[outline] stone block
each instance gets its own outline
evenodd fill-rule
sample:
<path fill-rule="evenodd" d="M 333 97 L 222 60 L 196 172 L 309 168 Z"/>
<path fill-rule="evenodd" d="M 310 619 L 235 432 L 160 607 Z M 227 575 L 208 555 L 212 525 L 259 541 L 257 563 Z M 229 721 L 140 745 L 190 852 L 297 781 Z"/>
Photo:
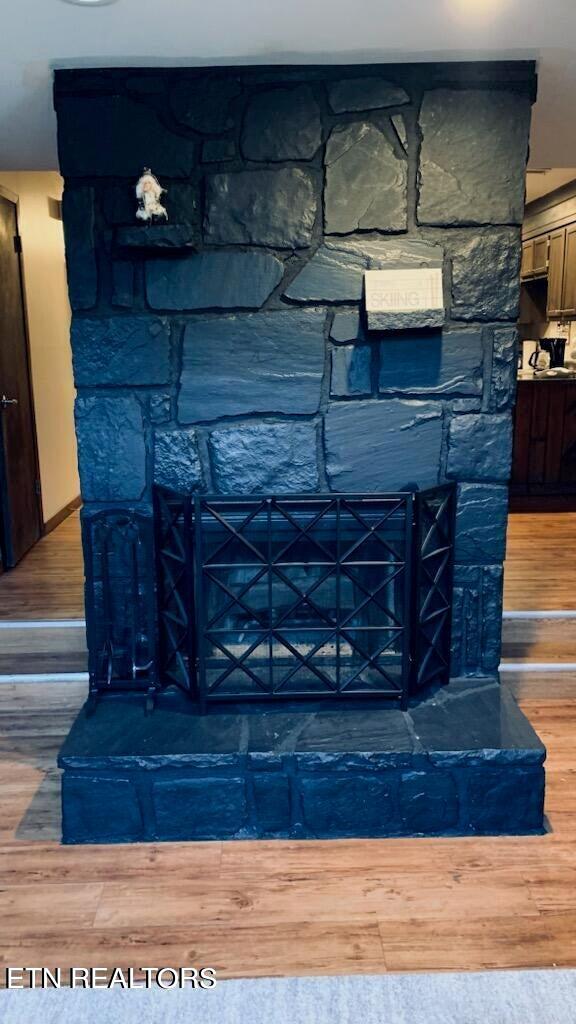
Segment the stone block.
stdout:
<path fill-rule="evenodd" d="M 106 223 L 111 226 L 124 225 L 134 225 L 136 221 L 137 201 L 135 195 L 135 184 L 113 185 L 106 182 L 99 191 L 99 201 Z"/>
<path fill-rule="evenodd" d="M 152 250 L 157 249 L 172 251 L 184 250 L 197 247 L 199 240 L 199 234 L 192 225 L 188 225 L 165 223 L 143 224 L 120 228 L 116 232 L 116 243 L 120 249 Z"/>
<path fill-rule="evenodd" d="M 381 238 L 377 236 L 358 234 L 343 238 L 325 237 L 325 245 L 330 249 L 345 253 L 359 255 L 366 261 L 366 269 L 387 269 L 393 266 L 412 268 L 423 267 L 436 267 L 442 265 L 447 241 L 451 238 L 453 233 L 430 232 L 432 240 L 425 238 L 415 238 L 397 237 Z M 438 239 L 442 239 L 440 245 Z"/>
<path fill-rule="evenodd" d="M 170 95 L 170 105 L 175 119 L 185 127 L 204 134 L 215 135 L 234 127 L 234 119 L 231 109 L 231 103 L 240 96 L 242 89 L 239 77 L 228 74 L 224 77 L 208 76 L 186 76 L 172 88 Z"/>
<path fill-rule="evenodd" d="M 450 421 L 448 445 L 447 476 L 461 480 L 476 481 L 507 481 L 510 473 L 512 450 L 512 419 L 510 414 L 501 413 L 494 415 L 481 415 L 467 414 L 452 417 Z"/>
<path fill-rule="evenodd" d="M 430 834 L 434 832 L 445 832 L 452 829 L 458 824 L 459 804 L 457 789 L 453 778 L 447 772 L 409 771 L 402 774 L 399 791 L 400 799 L 400 813 L 404 827 L 409 832 L 415 834 Z"/>
<path fill-rule="evenodd" d="M 333 250 L 322 245 L 291 283 L 284 293 L 285 297 L 298 302 L 327 302 L 360 301 L 363 293 L 363 283 L 366 259 L 354 253 Z"/>
<path fill-rule="evenodd" d="M 200 201 L 199 197 L 200 187 L 198 183 L 192 182 L 177 182 L 169 181 L 167 190 L 162 197 L 162 202 L 167 211 L 169 224 L 176 225 L 188 225 L 193 227 L 195 231 L 195 237 L 200 238 Z"/>
<path fill-rule="evenodd" d="M 170 394 L 157 394 L 151 396 L 149 400 L 149 415 L 150 421 L 154 424 L 161 424 L 167 422 L 171 419 L 171 398 Z"/>
<path fill-rule="evenodd" d="M 331 354 L 331 379 L 330 394 L 335 397 L 349 397 L 370 395 L 372 391 L 371 375 L 372 345 L 347 345 L 333 348 Z"/>
<path fill-rule="evenodd" d="M 478 675 L 497 673 L 501 652 L 502 608 L 502 565 L 473 566 L 469 565 L 456 565 L 454 579 L 452 631 L 452 653 L 451 676 Z"/>
<path fill-rule="evenodd" d="M 170 380 L 170 325 L 165 318 L 136 316 L 138 317 L 86 317 L 74 319 L 71 333 L 75 382 L 77 386 L 101 386 L 163 384 Z"/>
<path fill-rule="evenodd" d="M 62 780 L 63 816 L 63 841 L 72 843 L 135 842 L 143 838 L 143 822 L 136 789 L 130 779 L 92 777 L 86 773 L 80 776 L 67 772 Z"/>
<path fill-rule="evenodd" d="M 396 394 L 400 392 L 422 395 L 437 394 L 480 395 L 482 391 L 483 344 L 481 331 L 470 329 L 458 329 L 419 335 L 415 334 L 383 341 L 380 345 L 380 366 L 379 389 L 383 394 Z"/>
<path fill-rule="evenodd" d="M 348 239 L 325 238 L 324 242 L 296 276 L 284 293 L 286 297 L 294 301 L 307 302 L 358 302 L 362 299 L 364 287 L 364 272 L 368 269 L 381 269 L 396 265 L 411 267 L 442 265 L 444 247 L 420 240 L 396 239 L 381 240 L 373 237 L 353 236 Z"/>
<path fill-rule="evenodd" d="M 330 331 L 330 338 L 333 342 L 340 343 L 348 343 L 356 341 L 363 336 L 360 320 L 360 316 L 358 310 L 353 311 L 339 312 L 335 312 Z"/>
<path fill-rule="evenodd" d="M 328 234 L 346 234 L 360 230 L 405 231 L 407 226 L 407 164 L 405 159 L 398 157 L 386 135 L 373 124 L 362 122 L 337 126 L 331 133 L 327 143 L 325 156 L 326 178 L 324 195 L 325 229 Z"/>
<path fill-rule="evenodd" d="M 519 295 L 520 235 L 517 228 L 501 228 L 492 230 L 474 231 L 452 231 L 444 236 L 453 256 L 452 287 L 452 319 L 472 321 L 515 320 L 518 314 Z"/>
<path fill-rule="evenodd" d="M 475 398 L 468 398 L 452 399 L 449 404 L 449 409 L 454 413 L 467 413 L 481 411 L 482 407 L 482 401 L 480 397 Z"/>
<path fill-rule="evenodd" d="M 94 239 L 94 189 L 90 187 L 66 188 L 63 195 L 63 215 L 69 301 L 73 310 L 83 310 L 92 308 L 96 303 L 98 295 L 98 275 Z"/>
<path fill-rule="evenodd" d="M 272 293 L 282 279 L 284 267 L 281 261 L 268 253 L 250 252 L 203 252 L 181 260 L 169 260 L 159 259 L 146 261 L 145 277 L 147 302 L 154 309 L 185 310 L 220 309 L 258 309 Z"/>
<path fill-rule="evenodd" d="M 324 364 L 324 312 L 292 309 L 258 314 L 195 320 L 188 323 L 184 333 L 182 374 L 178 406 L 180 421 L 189 423 L 217 419 L 223 416 L 256 413 L 315 413 L 319 406 Z"/>
<path fill-rule="evenodd" d="M 407 152 L 408 148 L 408 138 L 405 117 L 401 114 L 393 114 L 390 119 L 397 137 L 404 151 Z"/>
<path fill-rule="evenodd" d="M 421 309 L 413 311 L 385 312 L 379 312 L 369 311 L 367 315 L 367 325 L 369 331 L 385 332 L 429 329 L 442 327 L 446 319 L 445 310 L 441 308 Z"/>
<path fill-rule="evenodd" d="M 268 169 L 216 174 L 207 179 L 205 238 L 209 244 L 244 244 L 272 246 L 290 249 L 310 246 L 317 211 L 318 199 L 314 180 L 309 173 L 299 168 L 283 168 L 276 170 Z"/>
<path fill-rule="evenodd" d="M 418 220 L 420 224 L 449 225 L 522 223 L 524 207 L 525 169 L 527 156 L 531 101 L 529 96 L 501 90 L 461 90 L 437 89 L 425 93 L 420 111 L 419 122 L 422 139 L 420 154 Z"/>
<path fill-rule="evenodd" d="M 230 139 L 210 139 L 205 141 L 202 147 L 202 152 L 201 159 L 203 163 L 218 162 L 226 162 L 234 159 L 236 155 L 236 147 L 234 141 Z"/>
<path fill-rule="evenodd" d="M 134 301 L 134 266 L 131 262 L 123 260 L 114 260 L 112 263 L 112 288 L 111 301 L 112 305 L 121 308 L 131 308 Z"/>
<path fill-rule="evenodd" d="M 199 238 L 199 217 L 198 186 L 194 184 L 170 181 L 167 190 L 162 197 L 162 202 L 168 212 L 168 226 L 188 226 L 194 229 L 194 236 Z M 139 230 L 145 229 L 145 225 L 136 221 L 137 202 L 135 195 L 135 183 L 120 185 L 107 185 L 100 191 L 100 204 L 107 223 L 112 226 L 130 226 Z M 157 227 L 161 228 L 167 226 L 160 223 Z"/>
<path fill-rule="evenodd" d="M 383 78 L 377 77 L 360 77 L 358 78 L 342 78 L 328 85 L 328 97 L 330 106 L 334 113 L 363 111 L 401 105 L 411 102 L 410 98 L 403 88 Z"/>
<path fill-rule="evenodd" d="M 492 371 L 489 405 L 491 411 L 500 411 L 510 408 L 514 400 L 516 389 L 518 358 L 518 333 L 515 327 L 504 327 L 493 330 Z"/>
<path fill-rule="evenodd" d="M 156 431 L 154 442 L 154 480 L 156 484 L 181 494 L 188 494 L 202 485 L 202 476 L 196 441 L 196 435 L 194 430 L 170 430 L 168 431 Z"/>
<path fill-rule="evenodd" d="M 127 177 L 136 181 L 144 167 L 151 167 L 156 175 L 187 178 L 194 168 L 196 145 L 193 139 L 172 132 L 165 127 L 149 103 L 141 103 L 127 96 L 115 95 L 83 96 L 61 96 L 57 97 L 59 162 L 61 173 L 66 177 Z"/>
<path fill-rule="evenodd" d="M 504 486 L 481 484 L 463 483 L 458 486 L 458 497 L 456 523 L 456 546 L 455 553 L 457 562 L 480 563 L 496 563 L 504 559 L 508 505 L 508 489 Z"/>
<path fill-rule="evenodd" d="M 374 836 L 390 834 L 390 822 L 394 818 L 395 786 L 396 780 L 393 773 L 384 773 L 376 776 L 349 773 L 315 777 L 301 776 L 299 780 L 304 824 L 309 834 L 320 837 L 329 836 Z"/>
<path fill-rule="evenodd" d="M 434 693 L 432 699 L 415 699 L 409 710 L 413 731 L 423 749 L 429 752 L 429 764 L 437 768 L 452 770 L 456 768 L 500 765 L 505 769 L 521 763 L 540 766 L 545 756 L 545 750 L 527 719 L 522 714 L 507 687 L 501 686 L 496 676 L 481 678 L 452 678 L 451 682 Z M 470 605 L 470 612 L 478 609 Z"/>
<path fill-rule="evenodd" d="M 290 787 L 288 778 L 279 771 L 253 774 L 253 782 L 255 805 L 255 811 L 260 833 L 288 832 L 290 828 L 291 817 Z"/>
<path fill-rule="evenodd" d="M 82 497 L 86 501 L 110 501 L 135 500 L 141 497 L 146 485 L 146 454 L 141 405 L 133 395 L 103 396 L 90 396 L 78 395 L 75 407 L 76 432 L 78 442 L 79 464 Z"/>
<path fill-rule="evenodd" d="M 205 840 L 236 836 L 245 827 L 248 814 L 245 779 L 241 777 L 223 777 L 201 778 L 159 779 L 152 783 L 152 799 L 157 833 L 165 839 Z"/>
<path fill-rule="evenodd" d="M 542 768 L 525 769 L 512 767 L 505 773 L 497 770 L 483 769 L 471 771 L 468 783 L 468 801 L 469 813 L 475 831 L 481 834 L 499 834 L 506 832 L 541 830 L 544 798 L 544 772 Z"/>
<path fill-rule="evenodd" d="M 126 79 L 125 84 L 128 90 L 147 97 L 154 94 L 163 94 L 165 90 L 165 80 L 162 74 L 154 74 L 149 72 L 144 74 L 132 75 Z"/>
<path fill-rule="evenodd" d="M 313 424 L 294 421 L 280 423 L 263 423 L 227 427 L 211 432 L 209 439 L 209 445 L 214 483 L 219 493 L 241 494 L 260 493 L 296 493 L 317 491 L 319 485 L 316 448 L 316 431 Z"/>
<path fill-rule="evenodd" d="M 275 88 L 257 94 L 251 99 L 245 114 L 241 138 L 242 153 L 247 160 L 277 162 L 287 160 L 302 160 L 311 159 L 320 147 L 322 139 L 322 129 L 319 108 L 309 85 L 301 85 L 294 88 Z"/>
<path fill-rule="evenodd" d="M 380 401 L 350 402 L 334 404 L 329 407 L 325 423 L 325 438 L 327 470 L 331 491 L 392 491 L 405 489 L 416 483 L 421 489 L 438 484 L 442 438 L 442 411 L 434 402 L 388 399 Z"/>

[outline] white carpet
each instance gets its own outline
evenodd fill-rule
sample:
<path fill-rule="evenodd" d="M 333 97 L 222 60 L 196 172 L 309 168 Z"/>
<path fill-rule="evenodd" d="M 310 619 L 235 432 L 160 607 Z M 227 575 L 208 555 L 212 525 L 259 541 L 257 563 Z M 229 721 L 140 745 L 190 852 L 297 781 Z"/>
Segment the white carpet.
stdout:
<path fill-rule="evenodd" d="M 48 990 L 1 991 L 0 995 L 0 1021 L 4 1024 L 182 1024 L 355 1024 L 573 1024 L 576 1020 L 576 970 L 545 970 L 447 974 L 395 975 L 240 980 L 222 981 L 212 990 Z"/>

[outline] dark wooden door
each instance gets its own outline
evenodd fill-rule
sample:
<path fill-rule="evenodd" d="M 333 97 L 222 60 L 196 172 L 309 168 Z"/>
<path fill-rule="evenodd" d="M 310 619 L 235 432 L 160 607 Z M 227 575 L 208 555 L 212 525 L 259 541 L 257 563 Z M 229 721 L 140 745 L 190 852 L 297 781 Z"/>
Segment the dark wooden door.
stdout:
<path fill-rule="evenodd" d="M 13 566 L 41 536 L 41 522 L 36 443 L 27 335 L 23 298 L 22 276 L 16 204 L 0 194 L 0 475 L 0 490 L 2 521 L 1 541 L 4 568 Z"/>
<path fill-rule="evenodd" d="M 547 306 L 548 317 L 553 318 L 562 312 L 562 299 L 564 263 L 564 254 L 566 230 L 563 228 L 550 234 L 549 249 L 548 291 Z"/>

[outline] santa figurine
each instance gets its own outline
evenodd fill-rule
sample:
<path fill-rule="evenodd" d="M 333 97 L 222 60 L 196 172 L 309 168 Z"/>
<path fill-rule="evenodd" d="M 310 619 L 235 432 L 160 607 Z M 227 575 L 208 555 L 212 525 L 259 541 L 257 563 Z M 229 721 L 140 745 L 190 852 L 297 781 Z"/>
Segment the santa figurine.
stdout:
<path fill-rule="evenodd" d="M 168 219 L 168 213 L 160 201 L 161 195 L 166 192 L 149 168 L 145 168 L 142 175 L 136 185 L 136 195 L 138 202 L 138 208 L 136 212 L 137 219 L 152 223 L 158 219 Z"/>

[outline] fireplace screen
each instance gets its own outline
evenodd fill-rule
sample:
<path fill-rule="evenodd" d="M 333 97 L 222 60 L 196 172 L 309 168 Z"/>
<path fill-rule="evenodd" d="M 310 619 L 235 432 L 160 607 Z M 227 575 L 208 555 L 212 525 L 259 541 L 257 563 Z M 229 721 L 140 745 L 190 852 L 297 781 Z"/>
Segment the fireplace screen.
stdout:
<path fill-rule="evenodd" d="M 448 680 L 452 575 L 454 490 L 450 486 L 419 493 L 264 497 L 180 496 L 158 489 L 155 498 L 158 621 L 159 627 L 158 679 L 161 686 L 174 683 L 188 690 L 202 706 L 219 701 L 381 697 L 406 703 L 409 693 L 425 685 Z"/>

